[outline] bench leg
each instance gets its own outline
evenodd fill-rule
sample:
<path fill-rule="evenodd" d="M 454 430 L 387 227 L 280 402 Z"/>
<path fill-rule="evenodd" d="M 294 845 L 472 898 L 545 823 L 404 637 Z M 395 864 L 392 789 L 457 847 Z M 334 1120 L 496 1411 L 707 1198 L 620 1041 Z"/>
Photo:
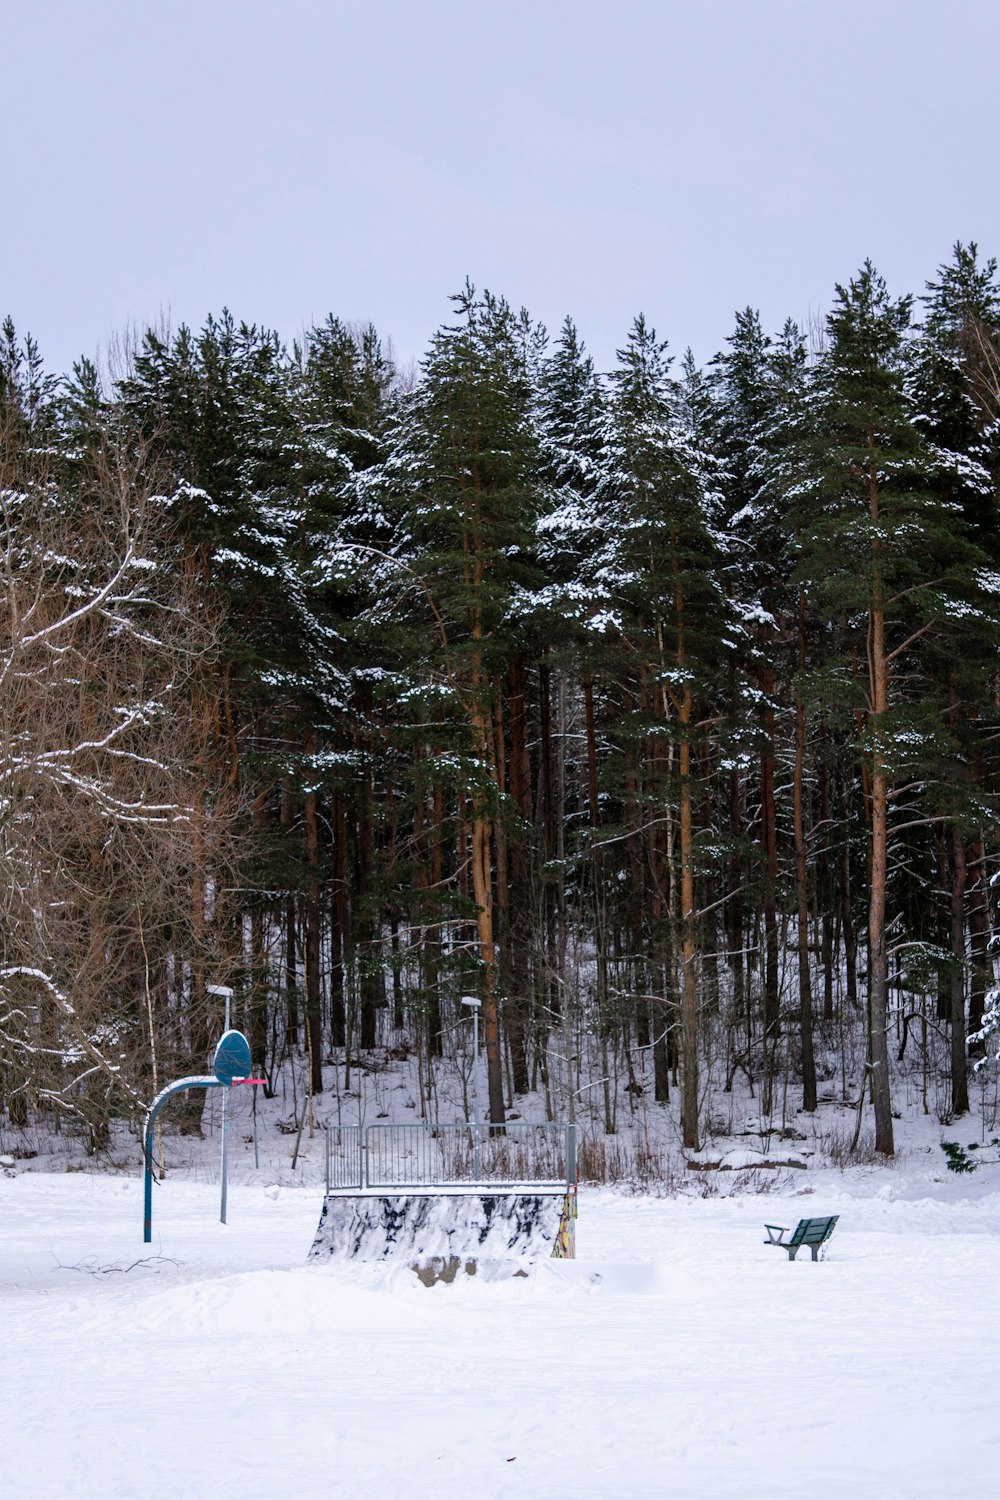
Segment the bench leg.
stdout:
<path fill-rule="evenodd" d="M 799 1246 L 795 1246 L 793 1247 L 787 1247 L 788 1249 L 789 1260 L 793 1262 L 796 1257 Z"/>
<path fill-rule="evenodd" d="M 820 1247 L 815 1245 L 811 1247 L 812 1257 L 813 1262 L 817 1261 L 819 1257 L 819 1251 Z"/>

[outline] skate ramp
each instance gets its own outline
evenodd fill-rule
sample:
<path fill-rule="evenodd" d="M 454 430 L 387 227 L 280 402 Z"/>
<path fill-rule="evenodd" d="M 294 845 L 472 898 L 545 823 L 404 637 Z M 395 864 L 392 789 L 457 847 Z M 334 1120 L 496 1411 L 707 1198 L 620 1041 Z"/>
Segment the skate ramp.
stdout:
<path fill-rule="evenodd" d="M 564 1187 L 554 1191 L 533 1190 L 402 1192 L 327 1195 L 309 1259 L 312 1263 L 338 1259 L 382 1260 L 399 1257 L 416 1268 L 433 1262 L 443 1264 L 493 1262 L 536 1260 L 554 1256 L 572 1258 L 574 1211 Z"/>

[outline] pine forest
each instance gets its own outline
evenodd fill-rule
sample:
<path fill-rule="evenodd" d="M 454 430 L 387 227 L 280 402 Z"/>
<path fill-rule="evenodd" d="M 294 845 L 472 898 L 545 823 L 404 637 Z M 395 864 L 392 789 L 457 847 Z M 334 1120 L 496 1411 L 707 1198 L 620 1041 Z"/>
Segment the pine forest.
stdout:
<path fill-rule="evenodd" d="M 610 371 L 599 372 L 570 318 L 555 335 L 495 294 L 466 283 L 416 369 L 397 365 L 386 333 L 331 317 L 294 342 L 221 311 L 200 329 L 158 327 L 110 342 L 107 360 L 54 375 L 31 337 L 7 321 L 0 336 L 0 492 L 3 551 L 0 726 L 0 1103 L 11 1129 L 73 1132 L 99 1154 L 118 1129 L 133 1133 L 164 1081 L 203 1069 L 223 1022 L 215 984 L 233 987 L 235 1016 L 271 1089 L 290 1068 L 315 1108 L 360 1071 L 409 1069 L 418 1120 L 468 1113 L 471 1043 L 462 996 L 481 1002 L 483 1107 L 494 1126 L 514 1117 L 578 1121 L 592 1175 L 655 1170 L 658 1140 L 695 1153 L 730 1121 L 734 1096 L 783 1126 L 832 1099 L 857 1106 L 844 1153 L 894 1154 L 903 1104 L 951 1121 L 997 1085 L 992 1053 L 1000 834 L 1000 281 L 995 260 L 960 242 L 918 294 L 894 295 L 871 262 L 831 292 L 827 317 L 768 331 L 752 307 L 738 313 L 724 350 L 701 366 L 638 315 Z M 205 1097 L 189 1094 L 176 1125 L 197 1132 Z"/>

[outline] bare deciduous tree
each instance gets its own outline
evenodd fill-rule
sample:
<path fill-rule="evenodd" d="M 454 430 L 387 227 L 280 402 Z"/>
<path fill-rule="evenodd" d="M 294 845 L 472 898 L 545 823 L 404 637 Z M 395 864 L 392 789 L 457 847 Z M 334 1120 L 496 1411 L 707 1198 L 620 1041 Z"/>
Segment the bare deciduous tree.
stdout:
<path fill-rule="evenodd" d="M 223 964 L 230 935 L 209 909 L 214 892 L 231 881 L 235 793 L 222 787 L 214 800 L 203 783 L 204 735 L 213 732 L 191 708 L 215 662 L 215 622 L 210 604 L 195 595 L 182 568 L 172 566 L 169 506 L 144 476 L 144 461 L 122 441 L 104 440 L 69 469 L 10 427 L 0 433 L 0 1033 L 3 1093 L 13 1123 L 25 1124 L 33 1108 L 85 1121 L 94 1142 L 103 1140 L 112 1113 L 137 1118 L 172 1055 L 188 1067 L 205 1031 L 196 1012 L 205 999 L 193 976 Z M 192 910 L 194 844 L 202 878 L 208 873 L 201 914 Z"/>

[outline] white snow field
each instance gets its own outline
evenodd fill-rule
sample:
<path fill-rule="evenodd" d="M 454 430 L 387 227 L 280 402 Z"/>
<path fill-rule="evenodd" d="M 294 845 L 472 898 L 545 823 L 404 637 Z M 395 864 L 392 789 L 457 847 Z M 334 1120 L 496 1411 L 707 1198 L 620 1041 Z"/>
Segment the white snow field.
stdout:
<path fill-rule="evenodd" d="M 172 1500 L 395 1496 L 399 1500 L 615 1500 L 636 1496 L 751 1500 L 825 1492 L 863 1500 L 961 1500 L 1000 1490 L 1000 1194 L 980 1171 L 972 1198 L 961 1180 L 885 1172 L 810 1176 L 811 1191 L 757 1196 L 664 1199 L 583 1190 L 576 1262 L 542 1262 L 528 1279 L 465 1279 L 427 1289 L 402 1265 L 347 1263 L 305 1267 L 323 1196 L 318 1188 L 233 1187 L 227 1227 L 218 1223 L 218 1188 L 171 1179 L 155 1192 L 153 1245 L 141 1244 L 141 1181 L 122 1177 L 29 1173 L 0 1180 L 3 1437 L 0 1495 L 19 1500 Z M 765 1247 L 763 1224 L 840 1213 L 827 1260 L 814 1264 Z"/>

